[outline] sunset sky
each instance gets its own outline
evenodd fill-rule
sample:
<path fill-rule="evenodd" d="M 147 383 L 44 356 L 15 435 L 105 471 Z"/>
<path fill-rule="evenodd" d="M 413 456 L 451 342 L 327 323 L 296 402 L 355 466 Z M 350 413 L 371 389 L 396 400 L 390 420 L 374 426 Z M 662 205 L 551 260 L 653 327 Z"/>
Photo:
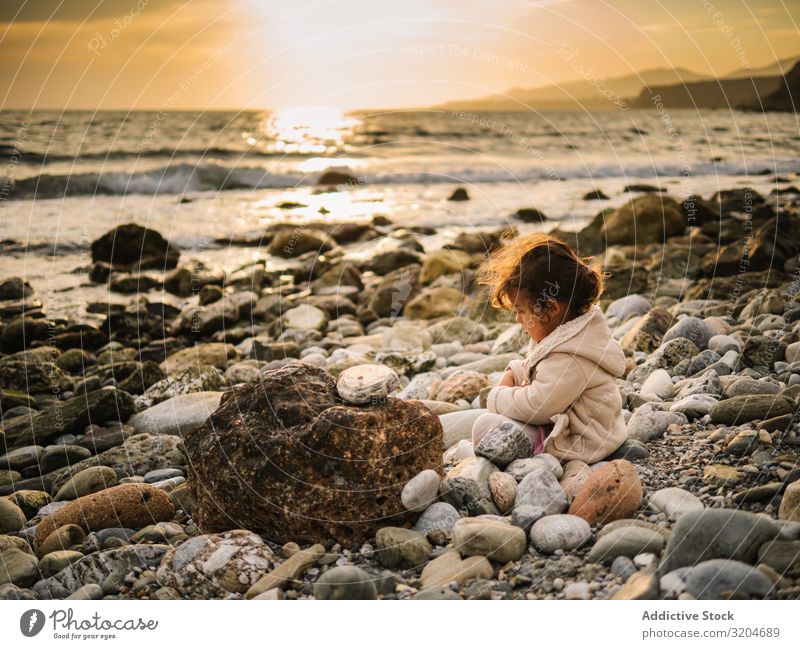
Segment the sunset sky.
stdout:
<path fill-rule="evenodd" d="M 597 77 L 628 74 L 650 68 L 680 66 L 704 74 L 725 74 L 747 65 L 755 68 L 800 53 L 800 0 L 647 0 L 403 0 L 399 2 L 351 0 L 1 0 L 0 5 L 0 108 L 175 109 L 274 108 L 308 105 L 333 106 L 345 109 L 416 106 L 577 79 L 574 63 L 593 67 Z M 558 51 L 565 42 L 576 51 L 572 67 Z"/>

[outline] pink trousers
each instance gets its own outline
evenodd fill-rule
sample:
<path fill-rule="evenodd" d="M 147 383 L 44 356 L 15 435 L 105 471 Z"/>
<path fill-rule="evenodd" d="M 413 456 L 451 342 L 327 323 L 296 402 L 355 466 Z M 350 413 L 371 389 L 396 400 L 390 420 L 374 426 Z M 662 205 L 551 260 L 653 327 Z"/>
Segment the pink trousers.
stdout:
<path fill-rule="evenodd" d="M 553 424 L 543 425 L 537 425 L 529 424 L 515 420 L 500 414 L 487 412 L 481 415 L 475 420 L 472 430 L 472 436 L 473 446 L 476 446 L 482 437 L 490 430 L 496 426 L 505 422 L 511 422 L 521 427 L 531 443 L 534 450 L 532 455 L 537 455 L 543 452 L 544 444 L 545 440 L 553 428 Z"/>

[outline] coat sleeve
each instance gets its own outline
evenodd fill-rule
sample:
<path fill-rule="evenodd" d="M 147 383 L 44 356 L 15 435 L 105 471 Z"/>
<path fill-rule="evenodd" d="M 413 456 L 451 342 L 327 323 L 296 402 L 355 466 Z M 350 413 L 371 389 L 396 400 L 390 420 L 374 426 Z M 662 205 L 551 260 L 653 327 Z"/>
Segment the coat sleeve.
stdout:
<path fill-rule="evenodd" d="M 523 360 L 510 360 L 505 369 L 507 370 L 511 370 L 514 376 L 515 382 L 516 385 L 520 385 L 524 382 L 523 369 Z"/>
<path fill-rule="evenodd" d="M 541 360 L 537 365 L 534 380 L 528 386 L 514 387 L 499 386 L 492 389 L 487 396 L 487 409 L 491 412 L 497 413 L 529 424 L 542 425 L 551 423 L 551 416 L 565 412 L 588 386 L 588 379 L 580 364 L 573 355 L 564 353 L 554 353 Z"/>

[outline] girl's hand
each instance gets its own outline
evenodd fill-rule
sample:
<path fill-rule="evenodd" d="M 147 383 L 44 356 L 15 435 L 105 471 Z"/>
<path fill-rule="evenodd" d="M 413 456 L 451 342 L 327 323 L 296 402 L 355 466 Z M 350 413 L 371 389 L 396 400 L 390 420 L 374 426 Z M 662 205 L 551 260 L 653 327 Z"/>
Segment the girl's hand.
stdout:
<path fill-rule="evenodd" d="M 515 381 L 513 372 L 509 369 L 510 370 L 506 370 L 499 382 L 497 386 L 511 387 L 515 387 Z"/>

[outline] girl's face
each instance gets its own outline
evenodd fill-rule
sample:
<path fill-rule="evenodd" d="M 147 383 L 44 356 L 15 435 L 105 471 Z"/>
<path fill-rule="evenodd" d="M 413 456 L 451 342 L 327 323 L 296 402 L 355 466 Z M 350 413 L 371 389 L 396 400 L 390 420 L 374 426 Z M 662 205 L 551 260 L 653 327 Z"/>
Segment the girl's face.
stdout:
<path fill-rule="evenodd" d="M 538 343 L 548 335 L 560 324 L 566 308 L 556 300 L 551 298 L 535 303 L 517 294 L 513 302 L 513 306 L 516 313 L 516 320 L 531 339 Z"/>

